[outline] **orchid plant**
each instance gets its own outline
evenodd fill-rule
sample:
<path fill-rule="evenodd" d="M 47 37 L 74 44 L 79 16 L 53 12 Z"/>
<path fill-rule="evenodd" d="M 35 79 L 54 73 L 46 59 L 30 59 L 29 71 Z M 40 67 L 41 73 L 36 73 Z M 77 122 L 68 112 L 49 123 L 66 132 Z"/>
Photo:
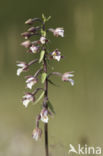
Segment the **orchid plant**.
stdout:
<path fill-rule="evenodd" d="M 39 18 L 28 19 L 25 23 L 25 24 L 30 25 L 30 28 L 25 32 L 21 34 L 25 39 L 26 40 L 20 44 L 25 47 L 27 50 L 27 52 L 32 53 L 34 60 L 30 61 L 29 63 L 23 62 L 17 62 L 18 69 L 17 70 L 17 74 L 19 77 L 21 73 L 29 71 L 31 66 L 36 63 L 40 64 L 39 65 L 39 69 L 35 72 L 35 74 L 28 76 L 26 76 L 26 87 L 31 90 L 34 86 L 35 86 L 35 87 L 34 91 L 25 93 L 22 100 L 24 106 L 27 108 L 30 102 L 39 103 L 40 100 L 43 99 L 42 106 L 42 108 L 36 118 L 36 127 L 33 131 L 32 135 L 35 140 L 37 140 L 41 137 L 42 133 L 42 131 L 40 127 L 39 128 L 39 123 L 41 120 L 44 124 L 45 145 L 46 156 L 49 156 L 48 147 L 48 127 L 49 115 L 52 116 L 55 112 L 53 106 L 50 101 L 48 95 L 48 85 L 49 83 L 53 85 L 55 85 L 51 78 L 52 75 L 55 75 L 60 77 L 62 81 L 69 82 L 70 82 L 71 85 L 74 85 L 74 80 L 71 78 L 74 76 L 73 72 L 68 72 L 64 73 L 54 72 L 48 71 L 48 65 L 49 61 L 53 61 L 54 60 L 59 62 L 63 57 L 58 49 L 55 49 L 55 50 L 51 52 L 48 45 L 49 43 L 48 37 L 47 36 L 49 32 L 54 33 L 52 34 L 56 37 L 64 37 L 64 29 L 60 27 L 56 28 L 57 29 L 50 28 L 46 28 L 46 24 L 50 19 L 51 17 L 46 18 L 43 13 L 41 19 Z M 39 74 L 41 78 L 41 85 L 42 84 L 44 84 L 44 87 L 39 88 L 35 88 L 37 83 L 40 83 L 39 80 Z M 31 42 L 30 37 L 31 37 L 37 36 L 35 35 L 39 36 L 39 39 L 35 41 L 33 39 Z M 37 93 L 41 90 L 42 92 L 39 97 L 39 98 L 36 99 L 36 97 Z M 37 22 L 39 26 L 35 26 Z"/>

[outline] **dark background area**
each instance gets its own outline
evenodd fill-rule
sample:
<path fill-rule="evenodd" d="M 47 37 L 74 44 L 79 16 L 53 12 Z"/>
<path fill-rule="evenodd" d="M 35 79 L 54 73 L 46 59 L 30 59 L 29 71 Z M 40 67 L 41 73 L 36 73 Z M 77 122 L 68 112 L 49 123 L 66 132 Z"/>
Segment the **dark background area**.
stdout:
<path fill-rule="evenodd" d="M 55 71 L 63 72 L 68 71 L 75 71 L 75 84 L 73 87 L 68 83 L 64 83 L 57 79 L 53 79 L 60 87 L 49 87 L 49 96 L 51 101 L 55 108 L 56 114 L 53 119 L 51 118 L 49 122 L 49 142 L 51 155 L 68 155 L 69 144 L 73 144 L 75 147 L 78 144 L 88 144 L 88 146 L 102 146 L 103 142 L 103 87 L 103 37 L 103 2 L 95 0 L 51 0 L 24 0 L 20 1 L 12 0 L 1 0 L 0 3 L 0 102 L 1 106 L 0 111 L 0 156 L 24 156 L 40 155 L 44 155 L 44 140 L 43 136 L 39 142 L 35 142 L 32 138 L 32 131 L 35 126 L 35 120 L 36 114 L 40 111 L 41 101 L 38 105 L 34 106 L 31 104 L 26 110 L 23 106 L 21 100 L 24 93 L 25 84 L 22 73 L 20 78 L 16 76 L 16 60 L 24 60 L 29 61 L 32 59 L 33 55 L 25 53 L 25 49 L 19 45 L 23 40 L 20 34 L 28 28 L 23 24 L 28 18 L 41 17 L 42 12 L 47 16 L 51 15 L 52 19 L 48 23 L 48 27 L 64 27 L 65 31 L 65 38 L 55 38 L 50 34 L 51 46 L 51 51 L 58 47 L 64 57 L 64 59 L 59 63 L 54 60 L 53 64 Z M 31 70 L 35 73 L 35 67 Z M 43 124 L 41 124 L 42 128 Z"/>

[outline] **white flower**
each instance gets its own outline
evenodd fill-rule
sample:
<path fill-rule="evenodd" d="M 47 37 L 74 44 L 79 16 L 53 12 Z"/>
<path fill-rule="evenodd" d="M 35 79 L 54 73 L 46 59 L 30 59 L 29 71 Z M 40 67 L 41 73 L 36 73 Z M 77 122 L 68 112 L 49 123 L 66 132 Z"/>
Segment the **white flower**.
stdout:
<path fill-rule="evenodd" d="M 51 53 L 51 54 L 53 58 L 54 59 L 58 61 L 60 61 L 61 57 L 61 52 L 60 51 L 56 49 L 56 50 Z"/>
<path fill-rule="evenodd" d="M 27 88 L 32 89 L 32 86 L 38 82 L 36 81 L 38 81 L 36 77 L 32 76 L 31 76 L 26 80 Z"/>
<path fill-rule="evenodd" d="M 33 139 L 37 140 L 36 141 L 41 137 L 42 131 L 40 128 L 35 128 L 33 131 L 32 135 Z"/>
<path fill-rule="evenodd" d="M 23 97 L 23 104 L 25 107 L 29 107 L 28 106 L 29 103 L 34 101 L 34 98 L 32 94 L 30 93 L 26 93 Z"/>
<path fill-rule="evenodd" d="M 43 109 L 40 114 L 41 116 L 41 121 L 45 123 L 48 123 L 49 118 L 48 117 L 48 110 L 44 109 Z"/>
<path fill-rule="evenodd" d="M 27 70 L 28 66 L 25 62 L 21 62 L 16 65 L 19 67 L 21 67 L 17 69 L 17 75 L 20 76 L 20 75 L 23 71 Z"/>
<path fill-rule="evenodd" d="M 73 87 L 74 84 L 74 80 L 70 78 L 74 77 L 74 73 L 73 75 L 72 72 L 67 72 L 62 75 L 62 80 L 65 81 L 69 81 Z"/>
<path fill-rule="evenodd" d="M 46 42 L 46 38 L 42 36 L 40 39 L 41 44 L 45 44 Z"/>
<path fill-rule="evenodd" d="M 37 46 L 32 45 L 30 48 L 30 49 L 32 53 L 36 53 L 37 52 L 39 47 Z"/>
<path fill-rule="evenodd" d="M 54 36 L 58 37 L 59 36 L 64 37 L 64 29 L 62 28 L 58 28 L 54 29 L 50 28 L 49 31 L 53 32 Z"/>
<path fill-rule="evenodd" d="M 26 41 L 21 43 L 21 45 L 25 47 L 25 48 L 29 48 L 31 44 L 32 43 L 28 40 Z"/>
<path fill-rule="evenodd" d="M 62 28 L 56 28 L 53 33 L 54 33 L 54 34 L 57 38 L 59 36 L 64 37 L 64 29 Z"/>

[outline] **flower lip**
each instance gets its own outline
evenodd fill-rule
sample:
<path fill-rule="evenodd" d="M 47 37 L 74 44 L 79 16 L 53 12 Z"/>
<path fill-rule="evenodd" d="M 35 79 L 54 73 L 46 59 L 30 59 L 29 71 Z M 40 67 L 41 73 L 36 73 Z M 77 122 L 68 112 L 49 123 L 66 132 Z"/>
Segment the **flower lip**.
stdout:
<path fill-rule="evenodd" d="M 20 76 L 20 75 L 23 71 L 27 71 L 28 69 L 28 64 L 27 64 L 24 62 L 18 62 L 17 65 L 19 68 L 17 70 L 17 75 Z"/>
<path fill-rule="evenodd" d="M 31 76 L 27 78 L 26 83 L 27 88 L 32 89 L 33 85 L 35 85 L 38 81 L 38 79 L 36 78 L 37 77 Z"/>
<path fill-rule="evenodd" d="M 49 31 L 53 32 L 54 36 L 59 37 L 59 36 L 64 37 L 64 29 L 62 28 L 55 28 L 57 29 L 50 28 Z"/>
<path fill-rule="evenodd" d="M 67 72 L 63 74 L 62 77 L 62 81 L 69 81 L 73 87 L 74 84 L 74 80 L 71 78 L 74 77 L 74 74 L 71 74 L 74 72 Z"/>
<path fill-rule="evenodd" d="M 42 44 L 44 44 L 49 41 L 43 36 L 40 37 L 40 43 Z"/>
<path fill-rule="evenodd" d="M 41 116 L 41 121 L 45 123 L 48 123 L 49 118 L 48 117 L 48 111 L 45 107 L 44 110 L 43 108 L 40 114 Z"/>
<path fill-rule="evenodd" d="M 42 134 L 42 130 L 39 128 L 35 128 L 33 131 L 32 135 L 33 139 L 37 140 L 36 141 L 40 138 Z"/>
<path fill-rule="evenodd" d="M 39 46 L 32 45 L 30 48 L 30 52 L 35 53 L 37 53 L 39 48 Z"/>
<path fill-rule="evenodd" d="M 35 99 L 32 93 L 25 93 L 25 95 L 23 97 L 23 104 L 25 107 L 29 107 L 28 106 L 29 103 L 34 101 Z"/>
<path fill-rule="evenodd" d="M 61 53 L 57 48 L 56 50 L 50 53 L 50 54 L 52 57 L 54 59 L 58 61 L 60 61 L 61 57 L 62 59 Z"/>

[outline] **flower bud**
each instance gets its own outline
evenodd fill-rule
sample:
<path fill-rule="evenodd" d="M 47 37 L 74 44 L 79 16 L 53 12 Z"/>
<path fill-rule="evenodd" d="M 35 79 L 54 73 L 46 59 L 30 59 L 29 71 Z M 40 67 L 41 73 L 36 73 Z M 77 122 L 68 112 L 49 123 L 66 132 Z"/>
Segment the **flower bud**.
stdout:
<path fill-rule="evenodd" d="M 25 24 L 31 25 L 32 24 L 37 21 L 42 21 L 38 18 L 36 18 L 32 19 L 31 18 L 29 19 L 26 21 L 25 20 Z"/>
<path fill-rule="evenodd" d="M 32 27 L 28 29 L 28 32 L 35 32 L 41 28 L 39 27 Z"/>
<path fill-rule="evenodd" d="M 20 35 L 22 36 L 26 39 L 27 39 L 33 35 L 34 34 L 32 34 L 29 32 L 25 32 Z"/>
<path fill-rule="evenodd" d="M 21 43 L 21 45 L 25 47 L 25 48 L 29 48 L 31 46 L 31 42 L 28 40 L 26 41 Z"/>

